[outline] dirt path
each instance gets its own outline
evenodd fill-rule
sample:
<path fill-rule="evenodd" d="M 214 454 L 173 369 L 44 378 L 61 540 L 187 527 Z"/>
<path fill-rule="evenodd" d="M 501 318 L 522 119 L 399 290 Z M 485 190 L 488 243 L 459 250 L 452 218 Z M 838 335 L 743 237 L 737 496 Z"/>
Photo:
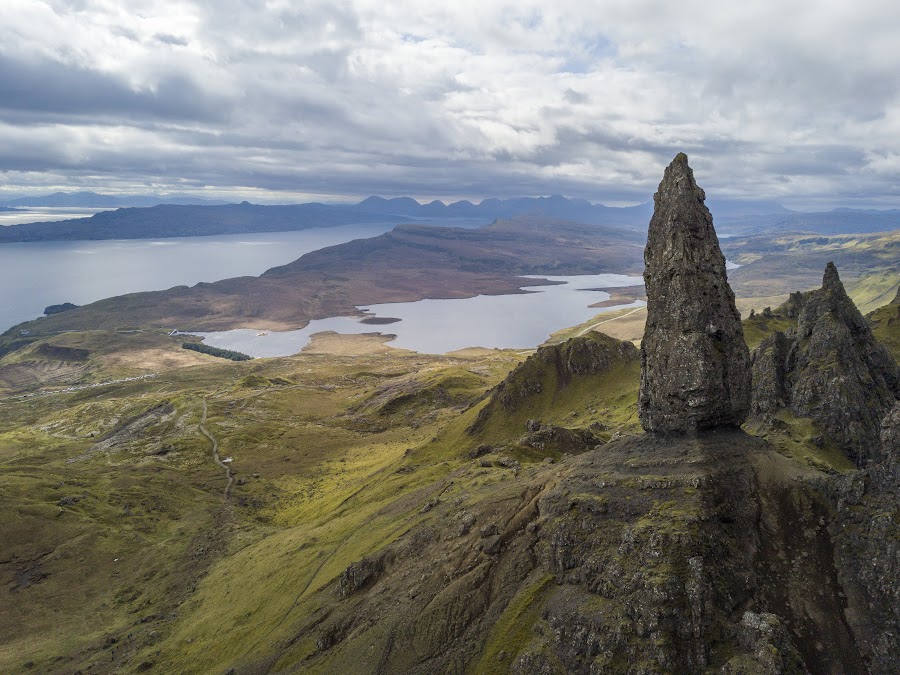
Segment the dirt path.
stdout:
<path fill-rule="evenodd" d="M 619 320 L 642 310 L 646 309 L 646 305 L 642 305 L 624 314 L 595 323 L 587 327 L 578 333 L 575 337 L 579 337 L 603 324 Z"/>
<path fill-rule="evenodd" d="M 218 451 L 218 440 L 206 429 L 205 424 L 207 417 L 207 403 L 205 398 L 202 403 L 202 417 L 198 427 L 200 433 L 206 437 L 212 444 L 212 448 L 213 458 L 216 464 L 220 466 L 225 473 L 227 480 L 227 484 L 223 495 L 224 501 L 228 499 L 234 479 L 229 466 L 221 460 Z"/>
<path fill-rule="evenodd" d="M 76 392 L 83 390 L 108 386 L 116 384 L 133 382 L 157 377 L 160 373 L 152 373 L 144 375 L 136 376 L 101 382 L 70 386 L 63 389 L 47 391 L 39 391 L 2 397 L 0 401 L 11 400 L 22 400 L 37 397 L 42 397 Z"/>

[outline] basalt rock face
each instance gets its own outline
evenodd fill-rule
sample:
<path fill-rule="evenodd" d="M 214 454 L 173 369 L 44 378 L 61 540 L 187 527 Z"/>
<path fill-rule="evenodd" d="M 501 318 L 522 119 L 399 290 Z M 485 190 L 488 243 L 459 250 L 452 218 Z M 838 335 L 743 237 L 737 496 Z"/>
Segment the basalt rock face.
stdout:
<path fill-rule="evenodd" d="M 432 505 L 409 531 L 384 548 L 375 574 L 355 563 L 320 594 L 329 611 L 313 615 L 296 633 L 306 639 L 313 635 L 318 649 L 304 665 L 303 672 L 395 673 L 500 672 L 518 675 L 699 673 L 758 674 L 869 673 L 844 614 L 843 587 L 838 580 L 827 522 L 829 506 L 808 469 L 796 466 L 767 443 L 736 429 L 722 428 L 688 437 L 654 434 L 627 437 L 551 465 L 539 463 L 515 473 L 495 466 L 489 479 L 476 459 L 403 503 L 405 508 Z M 860 630 L 877 627 L 865 606 L 858 612 Z M 886 568 L 879 566 L 871 574 L 889 585 Z"/>
<path fill-rule="evenodd" d="M 765 339 L 753 353 L 753 415 L 763 417 L 787 406 L 797 415 L 812 418 L 860 466 L 882 459 L 880 436 L 881 422 L 900 394 L 900 374 L 892 356 L 874 337 L 868 324 L 847 294 L 834 265 L 829 263 L 825 271 L 822 288 L 804 295 L 800 307 L 796 333 L 787 334 L 777 333 Z"/>
<path fill-rule="evenodd" d="M 710 212 L 704 204 L 705 193 L 696 183 L 686 155 L 680 153 L 667 168 L 655 198 L 655 208 L 649 227 L 644 276 L 648 300 L 648 315 L 641 351 L 642 367 L 639 412 L 642 425 L 647 431 L 667 433 L 689 432 L 723 425 L 738 426 L 745 420 L 750 406 L 750 373 L 749 356 L 732 290 L 728 284 L 724 257 L 720 249 Z"/>
<path fill-rule="evenodd" d="M 884 419 L 881 431 L 882 459 L 865 470 L 837 479 L 833 485 L 834 519 L 829 528 L 834 540 L 836 565 L 848 599 L 848 621 L 872 673 L 896 673 L 900 651 L 900 521 L 897 517 L 897 496 L 900 492 L 900 402 Z"/>
<path fill-rule="evenodd" d="M 881 432 L 881 440 L 887 461 L 900 462 L 900 402 L 898 402 L 887 416 L 883 420 Z"/>
<path fill-rule="evenodd" d="M 771 415 L 788 405 L 789 395 L 785 367 L 792 343 L 785 334 L 779 331 L 765 338 L 751 355 L 753 387 L 751 405 L 751 415 L 755 418 Z"/>

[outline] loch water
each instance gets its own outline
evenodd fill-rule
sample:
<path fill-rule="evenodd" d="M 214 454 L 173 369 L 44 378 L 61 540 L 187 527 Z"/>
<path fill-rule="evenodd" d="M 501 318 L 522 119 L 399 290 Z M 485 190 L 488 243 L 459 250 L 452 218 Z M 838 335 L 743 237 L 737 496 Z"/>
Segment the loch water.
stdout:
<path fill-rule="evenodd" d="M 523 286 L 521 294 L 483 295 L 460 299 L 426 299 L 414 302 L 388 303 L 357 307 L 368 316 L 380 319 L 394 318 L 398 321 L 382 325 L 361 322 L 364 317 L 334 317 L 311 321 L 304 329 L 278 332 L 249 329 L 198 333 L 208 345 L 241 352 L 257 357 L 287 356 L 300 352 L 316 333 L 331 331 L 343 334 L 377 333 L 394 336 L 389 345 L 424 353 L 441 354 L 470 347 L 499 348 L 532 348 L 542 343 L 555 331 L 584 322 L 599 313 L 640 306 L 645 303 L 637 302 L 598 309 L 589 305 L 607 300 L 610 294 L 597 289 L 640 285 L 644 281 L 641 277 L 612 274 L 533 277 L 558 282 L 553 285 Z"/>

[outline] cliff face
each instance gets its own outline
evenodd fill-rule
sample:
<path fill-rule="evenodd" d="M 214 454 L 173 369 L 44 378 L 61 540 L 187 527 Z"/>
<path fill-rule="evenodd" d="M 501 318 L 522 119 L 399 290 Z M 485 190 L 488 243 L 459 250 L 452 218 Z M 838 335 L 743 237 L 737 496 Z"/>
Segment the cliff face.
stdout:
<path fill-rule="evenodd" d="M 794 415 L 811 418 L 834 445 L 855 462 L 862 470 L 822 480 L 819 485 L 831 504 L 829 531 L 834 547 L 833 564 L 842 593 L 847 599 L 843 614 L 870 673 L 895 673 L 900 645 L 900 523 L 896 499 L 900 491 L 900 380 L 897 365 L 888 350 L 876 340 L 870 327 L 846 293 L 834 264 L 827 264 L 821 288 L 804 294 L 794 293 L 785 307 L 797 318 L 797 329 L 768 336 L 753 353 L 753 387 L 752 416 L 764 428 L 775 423 L 779 411 L 790 410 Z M 878 320 L 871 323 L 890 336 L 895 301 L 876 313 Z"/>
<path fill-rule="evenodd" d="M 884 419 L 881 432 L 881 460 L 870 464 L 867 469 L 833 480 L 830 486 L 835 515 L 829 529 L 835 542 L 836 566 L 848 599 L 847 618 L 873 673 L 897 673 L 900 650 L 900 534 L 900 518 L 897 499 L 900 494 L 900 402 Z"/>
<path fill-rule="evenodd" d="M 561 344 L 541 347 L 508 375 L 491 393 L 490 398 L 468 430 L 469 435 L 477 436 L 513 424 L 523 431 L 529 414 L 534 416 L 532 427 L 540 423 L 541 411 L 570 390 L 579 395 L 584 387 L 623 375 L 630 377 L 636 375 L 639 358 L 638 350 L 630 342 L 623 342 L 599 333 L 591 332 L 584 336 L 571 339 Z"/>
<path fill-rule="evenodd" d="M 406 504 L 406 508 L 429 507 L 421 522 L 397 541 L 351 567 L 319 596 L 322 607 L 297 634 L 317 636 L 317 649 L 303 662 L 303 671 L 379 673 L 492 672 L 531 675 L 574 673 L 748 673 L 867 672 L 848 622 L 827 525 L 828 503 L 815 486 L 814 473 L 797 467 L 762 441 L 730 427 L 700 433 L 691 438 L 647 435 L 618 440 L 557 464 L 526 467 L 516 474 L 499 468 L 484 470 L 476 460 Z"/>
<path fill-rule="evenodd" d="M 639 411 L 642 425 L 648 432 L 683 432 L 725 425 L 739 426 L 746 418 L 750 403 L 749 357 L 733 293 L 728 285 L 725 264 L 713 226 L 712 217 L 704 204 L 705 194 L 697 185 L 683 152 L 667 168 L 654 199 L 654 213 L 650 222 L 645 257 L 644 277 L 648 296 L 648 316 L 641 349 L 642 369 Z"/>

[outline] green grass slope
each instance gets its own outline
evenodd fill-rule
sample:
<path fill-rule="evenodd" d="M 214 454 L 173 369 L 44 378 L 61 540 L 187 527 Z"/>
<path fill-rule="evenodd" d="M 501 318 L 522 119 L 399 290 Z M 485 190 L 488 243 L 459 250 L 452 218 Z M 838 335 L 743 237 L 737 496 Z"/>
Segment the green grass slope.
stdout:
<path fill-rule="evenodd" d="M 869 323 L 876 338 L 888 348 L 896 360 L 900 361 L 900 287 L 892 301 L 867 314 L 866 318 Z"/>

